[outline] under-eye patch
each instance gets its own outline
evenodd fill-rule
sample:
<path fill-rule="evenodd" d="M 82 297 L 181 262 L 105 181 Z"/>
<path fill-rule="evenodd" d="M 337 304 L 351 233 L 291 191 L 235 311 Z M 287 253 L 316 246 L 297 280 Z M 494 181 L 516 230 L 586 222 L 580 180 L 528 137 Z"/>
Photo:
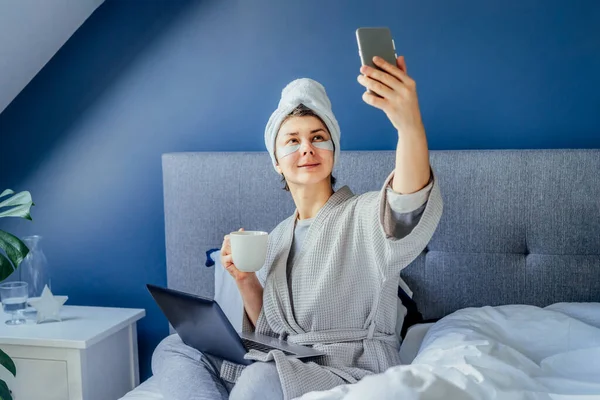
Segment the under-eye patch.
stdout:
<path fill-rule="evenodd" d="M 328 141 L 318 142 L 314 142 L 313 145 L 318 148 L 326 150 L 333 151 L 334 149 L 333 141 L 331 140 L 326 140 Z"/>
<path fill-rule="evenodd" d="M 297 145 L 291 145 L 278 148 L 277 153 L 277 157 L 281 158 L 285 157 L 299 150 L 301 146 L 300 144 L 295 144 Z"/>
<path fill-rule="evenodd" d="M 285 157 L 299 150 L 301 146 L 300 144 L 292 145 L 278 148 L 277 153 L 277 157 L 281 158 Z M 314 142 L 311 144 L 315 147 L 326 150 L 333 151 L 334 147 L 332 140 L 329 140 L 321 142 Z"/>

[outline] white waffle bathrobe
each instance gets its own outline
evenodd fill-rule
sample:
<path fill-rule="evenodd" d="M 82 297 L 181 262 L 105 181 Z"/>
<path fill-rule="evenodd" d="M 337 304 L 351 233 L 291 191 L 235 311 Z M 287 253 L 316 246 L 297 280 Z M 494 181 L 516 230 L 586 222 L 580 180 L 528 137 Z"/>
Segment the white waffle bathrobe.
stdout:
<path fill-rule="evenodd" d="M 344 383 L 353 383 L 369 374 L 380 373 L 399 363 L 399 345 L 395 330 L 397 318 L 397 292 L 401 270 L 412 262 L 424 249 L 434 233 L 442 214 L 443 202 L 435 175 L 427 204 L 418 224 L 410 234 L 399 240 L 394 237 L 395 221 L 385 197 L 392 173 L 380 191 L 355 196 L 347 186 L 334 193 L 315 217 L 304 240 L 303 248 L 295 257 L 291 278 L 293 290 L 288 287 L 286 269 L 294 232 L 296 213 L 279 224 L 270 234 L 266 263 L 259 273 L 259 278 L 264 287 L 263 306 L 256 327 L 257 332 L 285 339 L 293 343 L 312 346 L 327 355 L 309 363 L 288 357 L 277 349 L 266 354 L 252 349 L 245 357 L 259 361 L 275 361 L 286 400 L 293 399 L 313 390 L 327 390 Z M 244 367 L 224 361 L 221 371 L 222 378 L 234 383 Z M 252 326 L 245 314 L 243 330 L 253 330 Z"/>

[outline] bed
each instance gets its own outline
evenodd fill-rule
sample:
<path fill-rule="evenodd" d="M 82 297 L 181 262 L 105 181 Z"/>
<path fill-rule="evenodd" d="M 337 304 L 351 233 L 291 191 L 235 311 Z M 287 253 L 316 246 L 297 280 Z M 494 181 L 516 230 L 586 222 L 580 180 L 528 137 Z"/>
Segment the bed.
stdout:
<path fill-rule="evenodd" d="M 391 396 L 403 395 L 407 398 L 433 398 L 437 390 L 447 394 L 455 390 L 465 398 L 503 398 L 564 398 L 575 395 L 600 395 L 600 360 L 600 344 L 600 150 L 569 149 L 565 150 L 511 150 L 431 151 L 431 162 L 439 180 L 444 200 L 444 213 L 437 230 L 426 249 L 401 274 L 413 293 L 413 298 L 423 319 L 439 322 L 413 325 L 407 333 L 401 348 L 402 359 L 413 363 L 363 381 L 327 392 L 307 394 L 303 399 L 353 399 L 373 392 L 368 385 L 377 385 Z M 266 153 L 225 153 L 194 152 L 163 154 L 163 171 L 168 287 L 211 297 L 215 296 L 215 268 L 206 268 L 207 252 L 220 246 L 224 234 L 242 227 L 248 230 L 270 230 L 294 211 L 290 194 L 284 191 Z M 558 380 L 568 380 L 571 386 L 555 387 L 542 381 L 553 377 L 546 374 L 534 383 L 525 379 L 512 387 L 514 381 L 497 378 L 503 374 L 496 370 L 491 378 L 481 373 L 492 368 L 507 368 L 505 364 L 494 364 L 495 357 L 507 363 L 525 351 L 510 341 L 546 332 L 546 326 L 564 334 L 548 345 L 561 352 L 563 365 L 588 364 L 567 377 L 564 371 L 552 371 Z M 334 174 L 338 180 L 337 188 L 347 184 L 355 193 L 378 190 L 393 167 L 395 154 L 391 151 L 343 152 Z M 556 354 L 536 348 L 539 352 L 518 360 L 532 368 L 529 375 L 548 373 L 544 360 Z M 161 399 L 151 378 L 122 399 Z M 528 330 L 529 322 L 537 318 L 542 322 Z M 469 349 L 469 354 L 456 353 L 458 348 Z M 475 355 L 488 356 L 484 363 Z M 482 392 L 483 383 L 492 385 Z M 571 384 L 581 377 L 581 385 Z"/>

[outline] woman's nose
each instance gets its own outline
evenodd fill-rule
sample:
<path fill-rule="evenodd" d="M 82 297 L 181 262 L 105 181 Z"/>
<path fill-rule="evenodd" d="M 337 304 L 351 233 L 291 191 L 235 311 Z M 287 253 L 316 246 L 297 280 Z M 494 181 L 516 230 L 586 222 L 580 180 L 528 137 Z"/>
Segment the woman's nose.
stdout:
<path fill-rule="evenodd" d="M 300 149 L 302 154 L 305 155 L 309 153 L 314 155 L 314 149 L 311 143 L 309 142 L 305 142 L 301 144 L 301 149 Z"/>

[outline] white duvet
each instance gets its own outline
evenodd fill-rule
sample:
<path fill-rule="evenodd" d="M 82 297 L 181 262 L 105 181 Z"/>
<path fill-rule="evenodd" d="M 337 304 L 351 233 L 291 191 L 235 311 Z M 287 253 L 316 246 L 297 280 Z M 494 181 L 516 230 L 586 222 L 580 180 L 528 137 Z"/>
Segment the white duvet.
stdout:
<path fill-rule="evenodd" d="M 384 373 L 367 377 L 354 385 L 343 385 L 328 391 L 308 393 L 300 400 L 434 399 L 600 399 L 600 303 L 560 303 L 543 309 L 531 306 L 517 305 L 463 309 L 444 318 L 431 327 L 424 339 L 417 356 L 410 365 L 392 367 Z"/>

